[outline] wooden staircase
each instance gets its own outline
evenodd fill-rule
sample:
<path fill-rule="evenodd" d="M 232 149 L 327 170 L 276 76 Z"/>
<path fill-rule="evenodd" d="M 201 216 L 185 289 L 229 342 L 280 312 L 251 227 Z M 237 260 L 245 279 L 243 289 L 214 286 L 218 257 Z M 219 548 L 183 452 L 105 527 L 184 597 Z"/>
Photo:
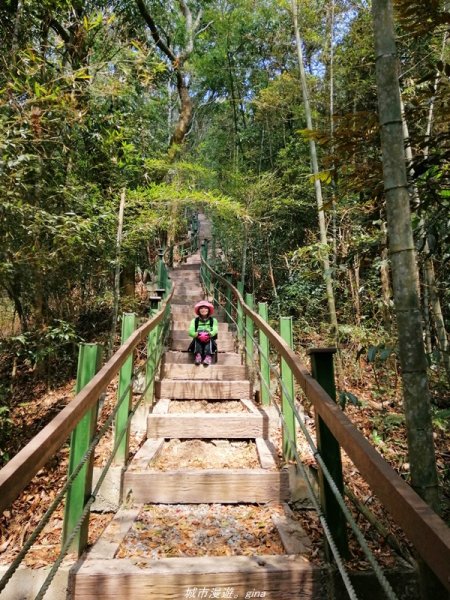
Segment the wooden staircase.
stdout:
<path fill-rule="evenodd" d="M 73 599 L 163 600 L 193 598 L 263 598 L 277 600 L 325 597 L 321 583 L 321 572 L 300 555 L 306 538 L 296 522 L 280 523 L 279 531 L 286 553 L 281 555 L 180 557 L 152 559 L 116 558 L 118 548 L 137 517 L 144 504 L 185 505 L 245 503 L 282 506 L 289 498 L 289 478 L 287 470 L 279 468 L 275 447 L 269 439 L 270 414 L 253 402 L 253 387 L 239 353 L 235 337 L 219 313 L 218 362 L 208 367 L 192 365 L 193 357 L 186 351 L 190 341 L 186 331 L 193 316 L 193 305 L 204 296 L 199 279 L 200 257 L 194 254 L 186 264 L 172 271 L 171 277 L 176 289 L 172 304 L 172 330 L 170 346 L 164 357 L 160 377 L 155 389 L 157 402 L 147 420 L 147 439 L 127 468 L 123 480 L 123 498 L 127 500 L 73 577 Z M 239 440 L 254 441 L 260 467 L 240 469 L 212 469 L 180 468 L 169 470 L 157 470 L 153 465 L 170 440 L 201 440 L 205 443 Z M 171 404 L 194 400 L 205 406 L 220 402 L 235 402 L 240 411 L 221 413 L 202 410 L 193 412 L 171 412 Z"/>

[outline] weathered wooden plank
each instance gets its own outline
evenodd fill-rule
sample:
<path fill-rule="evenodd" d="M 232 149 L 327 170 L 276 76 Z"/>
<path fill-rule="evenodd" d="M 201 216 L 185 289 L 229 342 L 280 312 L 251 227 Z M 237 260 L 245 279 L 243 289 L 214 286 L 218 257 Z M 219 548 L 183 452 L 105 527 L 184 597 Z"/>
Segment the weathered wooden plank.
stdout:
<path fill-rule="evenodd" d="M 203 291 L 202 287 L 198 284 L 186 285 L 176 285 L 174 297 L 178 296 L 193 297 L 203 297 Z"/>
<path fill-rule="evenodd" d="M 247 398 L 242 398 L 241 401 L 247 408 L 250 412 L 258 415 L 263 414 L 259 409 L 259 407 L 255 405 L 253 401 Z"/>
<path fill-rule="evenodd" d="M 181 470 L 161 472 L 148 470 L 144 472 L 126 472 L 124 479 L 125 498 L 130 493 L 134 502 L 145 503 L 149 502 L 162 503 L 236 503 L 242 502 L 259 503 L 280 502 L 289 500 L 289 490 L 288 473 L 284 470 L 277 472 L 269 472 L 262 469 L 253 469 L 201 470 L 197 471 L 185 469 Z"/>
<path fill-rule="evenodd" d="M 192 340 L 187 334 L 185 336 L 179 339 L 172 339 L 170 346 L 171 350 L 180 351 L 187 350 Z M 219 339 L 217 343 L 219 353 L 224 352 L 233 352 L 235 349 L 235 340 L 231 339 L 225 340 Z"/>
<path fill-rule="evenodd" d="M 165 441 L 163 437 L 158 438 L 160 439 L 147 439 L 142 446 L 135 455 L 129 464 L 128 469 L 144 469 L 147 467 L 151 460 L 155 459 L 159 455 L 161 451 Z"/>
<path fill-rule="evenodd" d="M 264 433 L 264 425 L 263 416 L 244 413 L 226 414 L 212 414 L 198 413 L 194 415 L 182 413 L 175 413 L 164 415 L 149 415 L 147 421 L 147 436 L 177 439 L 219 439 L 223 438 L 236 439 L 244 439 L 262 437 Z"/>
<path fill-rule="evenodd" d="M 256 447 L 261 466 L 264 469 L 277 469 L 278 459 L 275 447 L 272 442 L 261 437 L 260 437 L 255 440 L 256 443 Z"/>
<path fill-rule="evenodd" d="M 119 547 L 141 511 L 142 505 L 138 505 L 130 509 L 121 508 L 117 513 L 112 521 L 108 525 L 87 555 L 86 560 L 91 561 L 97 559 L 113 559 Z"/>
<path fill-rule="evenodd" d="M 287 554 L 304 554 L 309 552 L 312 544 L 311 540 L 298 521 L 295 520 L 293 512 L 287 504 L 284 504 L 285 515 L 272 514 L 271 517 L 273 522 L 277 529 L 284 547 Z"/>
<path fill-rule="evenodd" d="M 193 364 L 169 364 L 164 365 L 163 374 L 163 378 L 170 379 L 182 379 L 205 380 L 245 380 L 247 375 L 245 366 L 221 365 L 220 363 L 212 365 L 208 368 L 200 368 Z"/>
<path fill-rule="evenodd" d="M 183 399 L 234 399 L 247 398 L 251 397 L 251 385 L 248 380 L 236 381 L 213 381 L 175 380 L 165 379 L 156 383 L 155 387 L 156 397 L 160 398 Z M 206 368 L 199 365 L 199 369 Z"/>
<path fill-rule="evenodd" d="M 86 561 L 73 576 L 73 600 L 178 600 L 191 597 L 201 597 L 196 593 L 203 590 L 209 595 L 212 590 L 219 590 L 221 598 L 229 597 L 238 600 L 262 597 L 266 600 L 320 600 L 325 598 L 322 569 L 311 565 L 304 557 L 263 555 L 250 557 L 230 557 L 169 558 L 152 561 L 141 558 L 137 560 L 126 559 Z M 259 596 L 249 594 L 259 592 Z"/>
<path fill-rule="evenodd" d="M 199 269 L 199 262 L 194 263 L 190 262 L 187 262 L 182 264 L 177 267 L 177 271 L 184 271 L 198 273 Z"/>
<path fill-rule="evenodd" d="M 198 302 L 204 298 L 202 292 L 201 294 L 190 296 L 178 294 L 174 294 L 172 301 L 172 306 L 173 308 L 178 305 L 182 305 L 186 307 L 186 312 L 192 312 L 192 307 Z"/>
<path fill-rule="evenodd" d="M 179 351 L 169 351 L 165 353 L 164 360 L 164 364 L 193 364 L 194 359 L 192 353 Z M 213 369 L 219 365 L 242 365 L 242 358 L 240 354 L 233 352 L 229 353 L 219 353 L 218 362 L 207 368 Z"/>
<path fill-rule="evenodd" d="M 166 398 L 161 398 L 155 405 L 153 409 L 151 414 L 159 415 L 168 413 L 169 403 L 170 405 L 170 399 Z"/>

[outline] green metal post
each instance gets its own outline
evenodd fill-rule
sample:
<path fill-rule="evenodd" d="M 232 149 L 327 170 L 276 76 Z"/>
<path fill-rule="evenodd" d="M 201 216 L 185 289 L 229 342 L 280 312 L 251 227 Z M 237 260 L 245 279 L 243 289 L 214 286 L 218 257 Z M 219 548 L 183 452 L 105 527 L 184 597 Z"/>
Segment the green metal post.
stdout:
<path fill-rule="evenodd" d="M 80 518 L 86 503 L 91 493 L 94 452 L 76 477 L 67 494 L 65 508 L 63 528 L 63 544 L 65 543 Z M 83 417 L 71 434 L 68 475 L 72 474 L 89 447 L 95 432 L 98 412 L 98 402 Z M 101 364 L 101 347 L 96 344 L 80 344 L 77 374 L 76 393 L 79 393 L 94 376 Z M 71 544 L 70 551 L 75 552 L 81 555 L 87 545 L 88 535 L 89 518 L 86 518 L 83 523 L 79 532 Z"/>
<path fill-rule="evenodd" d="M 331 489 L 320 468 L 319 469 L 319 483 L 322 507 L 331 532 L 339 551 L 344 558 L 349 557 L 349 552 L 345 517 Z M 344 490 L 341 456 L 339 444 L 321 418 L 316 414 L 316 436 L 318 450 L 339 491 L 343 496 Z M 336 393 L 334 373 L 333 356 L 336 352 L 336 348 L 326 348 L 322 349 L 312 349 L 308 352 L 311 358 L 312 375 L 333 400 L 336 401 Z M 331 559 L 331 551 L 327 547 L 327 557 Z"/>
<path fill-rule="evenodd" d="M 159 329 L 157 325 L 149 334 L 147 340 L 147 353 L 146 374 L 145 385 L 146 393 L 145 391 L 144 401 L 149 404 L 153 404 L 155 375 L 156 361 L 157 341 L 159 333 Z M 150 310 L 150 319 L 160 311 L 160 303 L 158 300 Z"/>
<path fill-rule="evenodd" d="M 244 315 L 242 303 L 238 300 L 237 307 L 237 324 L 238 338 L 240 342 L 244 342 Z M 244 297 L 244 283 L 240 281 L 237 284 L 237 288 L 242 297 Z"/>
<path fill-rule="evenodd" d="M 260 389 L 261 393 L 261 403 L 266 406 L 270 404 L 270 373 L 269 354 L 270 350 L 269 345 L 269 340 L 263 331 L 259 330 L 259 342 L 260 350 L 259 354 L 260 368 L 260 375 L 261 385 Z M 268 322 L 268 307 L 267 303 L 258 303 L 258 310 L 259 314 L 264 321 Z"/>
<path fill-rule="evenodd" d="M 128 457 L 129 443 L 129 426 L 127 426 L 127 422 L 131 406 L 132 394 L 132 387 L 130 384 L 133 371 L 133 354 L 132 352 L 121 368 L 119 373 L 118 402 L 124 396 L 120 404 L 115 421 L 115 439 L 116 441 L 126 428 L 125 434 L 122 438 L 115 455 L 114 460 L 114 465 L 125 465 Z M 136 314 L 132 313 L 125 313 L 123 316 L 121 341 L 122 345 L 132 334 L 136 328 L 137 320 Z"/>
<path fill-rule="evenodd" d="M 213 279 L 212 283 L 213 291 L 212 290 L 213 298 L 213 303 L 216 308 L 219 307 L 220 303 L 219 283 L 218 281 Z"/>
<path fill-rule="evenodd" d="M 291 403 L 293 404 L 295 400 L 294 378 L 291 370 L 285 361 L 281 358 L 281 376 L 283 384 L 282 395 L 282 410 L 284 419 L 283 430 L 283 452 L 286 460 L 294 458 L 292 443 L 296 448 L 296 437 L 295 418 L 293 409 Z M 280 317 L 280 334 L 283 340 L 288 344 L 290 348 L 293 348 L 293 340 L 292 317 Z"/>
<path fill-rule="evenodd" d="M 165 288 L 164 275 L 164 267 L 165 269 L 164 260 L 164 250 L 165 249 L 161 248 L 158 251 L 158 258 L 157 275 L 157 279 L 159 288 Z"/>
<path fill-rule="evenodd" d="M 245 349 L 246 363 L 249 367 L 253 367 L 254 347 L 254 342 L 253 338 L 254 330 L 254 324 L 252 318 L 246 314 L 245 321 L 245 325 L 246 329 L 245 336 Z M 254 309 L 254 299 L 253 294 L 249 293 L 245 293 L 245 302 L 250 309 Z"/>
<path fill-rule="evenodd" d="M 231 288 L 227 285 L 225 292 L 225 310 L 226 314 L 225 316 L 226 322 L 231 323 L 232 321 L 232 301 L 231 303 L 232 293 Z M 232 275 L 231 273 L 227 273 L 225 277 L 228 283 L 231 285 L 232 281 Z"/>

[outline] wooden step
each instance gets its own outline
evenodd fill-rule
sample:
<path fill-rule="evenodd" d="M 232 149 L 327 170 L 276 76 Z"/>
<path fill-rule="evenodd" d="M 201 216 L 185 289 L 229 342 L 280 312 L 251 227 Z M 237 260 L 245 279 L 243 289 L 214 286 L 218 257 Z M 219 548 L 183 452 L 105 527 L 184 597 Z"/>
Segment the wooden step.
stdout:
<path fill-rule="evenodd" d="M 137 560 L 129 559 L 94 559 L 83 562 L 73 576 L 73 600 L 180 600 L 188 598 L 200 598 L 199 592 L 205 592 L 204 598 L 213 598 L 209 594 L 214 590 L 220 594 L 215 598 L 232 598 L 238 600 L 262 598 L 266 600 L 318 600 L 325 597 L 323 587 L 323 570 L 313 565 L 303 557 L 280 555 L 197 557 L 189 558 L 177 557 L 152 560 L 141 557 Z M 259 596 L 249 594 L 259 593 Z"/>
<path fill-rule="evenodd" d="M 182 271 L 193 271 L 198 273 L 199 271 L 200 266 L 200 262 L 194 262 L 196 263 L 189 262 L 187 262 L 182 264 L 177 267 L 177 270 Z"/>
<path fill-rule="evenodd" d="M 180 439 L 250 439 L 267 437 L 268 427 L 268 417 L 263 414 L 241 413 L 214 414 L 200 413 L 190 414 L 186 413 L 156 414 L 150 414 L 147 419 L 147 436 L 153 438 Z"/>
<path fill-rule="evenodd" d="M 184 399 L 231 399 L 252 398 L 252 387 L 250 381 L 246 380 L 236 381 L 215 381 L 163 379 L 155 384 L 155 393 L 157 398 Z M 206 369 L 201 364 L 198 369 Z"/>
<path fill-rule="evenodd" d="M 200 276 L 198 272 L 194 272 L 185 270 L 178 272 L 171 272 L 170 275 L 171 280 L 178 284 L 183 285 L 200 285 Z"/>
<path fill-rule="evenodd" d="M 130 498 L 132 502 L 143 503 L 185 504 L 214 503 L 226 504 L 243 502 L 248 503 L 260 503 L 281 502 L 289 500 L 289 478 L 287 470 L 273 471 L 259 468 L 255 469 L 207 469 L 202 470 L 182 469 L 174 471 L 126 471 L 124 475 L 124 497 Z"/>
<path fill-rule="evenodd" d="M 247 371 L 245 366 L 223 365 L 219 363 L 211 365 L 207 368 L 197 366 L 193 364 L 174 364 L 166 363 L 162 372 L 162 378 L 166 379 L 219 380 L 245 380 L 247 377 Z"/>
<path fill-rule="evenodd" d="M 173 304 L 179 305 L 182 304 L 194 307 L 194 305 L 204 299 L 203 297 L 203 293 L 193 295 L 193 296 L 186 295 L 175 292 L 171 302 L 173 306 Z"/>
<path fill-rule="evenodd" d="M 175 290 L 174 296 L 193 297 L 202 299 L 203 295 L 203 289 L 199 286 L 193 286 L 189 288 L 185 286 L 180 286 L 176 285 Z"/>
<path fill-rule="evenodd" d="M 192 285 L 200 285 L 200 278 L 199 273 L 196 273 L 184 270 L 184 271 L 177 273 L 173 273 L 175 272 L 170 273 L 170 279 L 177 285 L 191 286 Z"/>
<path fill-rule="evenodd" d="M 174 351 L 187 351 L 192 340 L 193 339 L 186 334 L 184 336 L 178 339 L 172 339 L 170 345 L 170 349 Z M 218 339 L 217 345 L 219 354 L 226 352 L 233 352 L 235 349 L 235 338 L 222 340 Z"/>
<path fill-rule="evenodd" d="M 167 351 L 164 356 L 164 365 L 173 364 L 193 364 L 194 358 L 192 353 L 185 351 Z M 213 369 L 217 366 L 237 366 L 242 365 L 242 357 L 240 354 L 233 352 L 219 353 L 217 362 L 209 367 L 207 368 Z M 201 369 L 205 367 L 197 367 Z"/>

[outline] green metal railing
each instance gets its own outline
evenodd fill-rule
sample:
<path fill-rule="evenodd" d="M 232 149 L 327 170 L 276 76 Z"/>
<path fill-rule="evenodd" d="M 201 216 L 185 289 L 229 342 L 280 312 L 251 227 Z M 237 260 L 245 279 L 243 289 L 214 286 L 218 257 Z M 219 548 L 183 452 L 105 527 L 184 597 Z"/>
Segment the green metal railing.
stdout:
<path fill-rule="evenodd" d="M 62 488 L 3 576 L 0 580 L 0 593 L 6 586 L 56 510 L 65 502 L 62 539 L 60 554 L 53 565 L 35 599 L 40 600 L 44 597 L 66 554 L 70 552 L 82 553 L 87 545 L 90 509 L 96 498 L 111 465 L 126 465 L 129 454 L 130 423 L 140 405 L 145 403 L 151 412 L 153 404 L 153 395 L 155 376 L 159 367 L 170 326 L 170 303 L 173 292 L 170 281 L 164 274 L 161 283 L 165 283 L 164 300 L 154 297 L 149 319 L 137 329 L 138 321 L 134 313 L 123 314 L 121 347 L 99 371 L 102 352 L 99 344 L 81 344 L 78 365 L 76 395 L 70 404 L 0 471 L 0 511 L 4 510 L 25 488 L 39 470 L 63 445 L 70 433 L 70 452 L 67 478 Z M 106 464 L 100 471 L 96 485 L 92 488 L 95 449 L 102 438 L 113 428 L 112 448 Z M 99 398 L 117 373 L 119 373 L 117 401 L 111 413 L 103 422 L 99 421 Z M 138 344 L 146 342 L 147 356 L 143 364 L 136 365 L 135 350 Z M 145 379 L 144 389 L 138 394 L 132 394 L 133 384 L 141 374 Z M 167 273 L 165 266 L 159 273 Z M 132 403 L 133 396 L 137 399 Z"/>
<path fill-rule="evenodd" d="M 395 600 L 396 596 L 376 560 L 344 499 L 344 488 L 340 453 L 342 448 L 406 534 L 424 560 L 446 586 L 450 561 L 450 538 L 445 524 L 397 474 L 359 432 L 337 405 L 334 383 L 333 360 L 334 348 L 311 350 L 312 376 L 302 365 L 293 351 L 292 336 L 292 319 L 281 317 L 280 322 L 280 335 L 267 325 L 267 305 L 259 303 L 257 314 L 253 309 L 253 295 L 243 291 L 242 285 L 232 286 L 230 275 L 220 276 L 208 263 L 206 250 L 202 254 L 201 276 L 205 292 L 223 312 L 226 320 L 235 325 L 240 346 L 245 355 L 245 362 L 258 377 L 260 386 L 260 398 L 263 405 L 270 404 L 276 408 L 282 423 L 283 451 L 286 461 L 293 461 L 305 480 L 311 502 L 317 512 L 325 534 L 328 558 L 333 557 L 350 598 L 357 598 L 344 563 L 348 556 L 347 525 L 351 529 L 374 572 L 387 598 Z M 297 430 L 302 433 L 316 462 L 319 474 L 319 496 L 315 491 L 314 484 L 297 451 Z M 303 394 L 314 406 L 317 443 L 313 440 L 301 414 L 299 399 Z M 255 338 L 254 329 L 260 334 Z"/>

